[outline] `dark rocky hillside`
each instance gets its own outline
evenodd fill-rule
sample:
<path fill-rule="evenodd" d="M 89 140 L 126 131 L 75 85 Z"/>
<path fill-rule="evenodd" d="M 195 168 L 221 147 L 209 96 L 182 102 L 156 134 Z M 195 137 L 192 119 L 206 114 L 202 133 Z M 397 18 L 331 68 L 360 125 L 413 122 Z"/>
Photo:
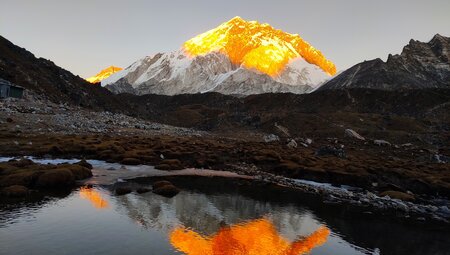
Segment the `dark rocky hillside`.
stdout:
<path fill-rule="evenodd" d="M 34 92 L 40 96 L 48 99 L 54 102 L 67 103 L 95 109 L 100 109 L 116 111 L 121 111 L 121 109 L 126 109 L 120 101 L 116 100 L 108 90 L 96 85 L 90 84 L 80 77 L 75 75 L 70 72 L 59 67 L 49 60 L 41 58 L 37 58 L 31 53 L 25 49 L 15 45 L 0 35 L 0 77 L 23 87 L 30 91 Z"/>
<path fill-rule="evenodd" d="M 450 88 L 450 38 L 437 34 L 427 43 L 412 40 L 404 48 L 400 55 L 390 55 L 385 63 L 380 59 L 362 62 L 350 68 L 339 75 L 322 86 L 319 90 L 330 89 L 355 88 L 367 88 L 387 90 L 410 89 L 437 88 Z"/>
<path fill-rule="evenodd" d="M 266 94 L 249 96 L 244 98 L 238 98 L 214 93 L 170 96 L 154 95 L 137 96 L 126 94 L 117 95 L 131 106 L 130 110 L 140 117 L 178 126 L 198 128 L 204 130 L 231 132 L 242 129 L 249 130 L 259 130 L 267 132 L 277 132 L 275 124 L 281 125 L 287 128 L 292 135 L 329 136 L 335 136 L 343 133 L 343 129 L 347 127 L 357 128 L 364 133 L 376 136 L 401 136 L 400 132 L 422 134 L 438 133 L 445 136 L 450 130 L 450 89 L 432 89 L 397 91 L 388 91 L 368 89 L 352 89 L 348 90 L 325 90 L 303 95 L 289 94 Z"/>

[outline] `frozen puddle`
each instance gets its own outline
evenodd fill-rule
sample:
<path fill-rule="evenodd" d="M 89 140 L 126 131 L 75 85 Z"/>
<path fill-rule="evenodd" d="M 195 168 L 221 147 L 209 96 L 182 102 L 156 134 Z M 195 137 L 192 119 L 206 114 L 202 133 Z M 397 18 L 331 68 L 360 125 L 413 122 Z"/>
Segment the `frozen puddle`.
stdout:
<path fill-rule="evenodd" d="M 83 184 L 109 185 L 129 179 L 140 177 L 169 176 L 193 176 L 216 177 L 250 179 L 254 178 L 250 176 L 242 175 L 227 171 L 220 171 L 204 169 L 197 169 L 191 168 L 180 170 L 166 171 L 155 169 L 154 166 L 144 165 L 138 165 L 134 166 L 115 163 L 110 163 L 99 160 L 85 160 L 93 166 L 92 172 L 94 177 L 82 181 Z M 71 164 L 79 162 L 81 159 L 53 159 L 39 158 L 28 156 L 24 157 L 40 164 L 58 164 L 67 163 Z M 0 157 L 0 162 L 6 162 L 17 157 Z"/>

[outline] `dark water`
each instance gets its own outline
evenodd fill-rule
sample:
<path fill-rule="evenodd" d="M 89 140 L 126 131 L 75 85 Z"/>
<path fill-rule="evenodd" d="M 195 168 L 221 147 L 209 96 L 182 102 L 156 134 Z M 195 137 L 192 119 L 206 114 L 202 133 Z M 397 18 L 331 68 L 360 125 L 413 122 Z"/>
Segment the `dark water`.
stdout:
<path fill-rule="evenodd" d="M 35 202 L 10 205 L 2 204 L 0 208 L 0 254 L 187 254 L 195 255 L 199 254 L 303 254 L 309 252 L 316 255 L 389 254 L 450 254 L 450 234 L 442 229 L 430 229 L 424 224 L 412 225 L 398 222 L 394 219 L 386 219 L 369 215 L 349 213 L 344 205 L 332 206 L 326 205 L 316 198 L 291 194 L 262 187 L 234 187 L 227 183 L 215 184 L 210 183 L 210 188 L 198 189 L 186 186 L 175 198 L 165 198 L 149 192 L 141 195 L 133 193 L 123 196 L 112 196 L 109 190 L 100 188 L 81 188 L 62 198 L 50 198 Z"/>

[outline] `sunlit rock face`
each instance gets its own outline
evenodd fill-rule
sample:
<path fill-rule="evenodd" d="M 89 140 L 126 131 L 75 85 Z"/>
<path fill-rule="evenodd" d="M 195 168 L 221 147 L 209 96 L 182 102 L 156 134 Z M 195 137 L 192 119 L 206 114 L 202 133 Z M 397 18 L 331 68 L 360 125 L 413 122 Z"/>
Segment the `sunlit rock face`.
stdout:
<path fill-rule="evenodd" d="M 210 236 L 204 236 L 192 230 L 181 227 L 174 229 L 170 234 L 170 241 L 172 245 L 180 251 L 188 255 L 258 255 L 262 254 L 283 255 L 296 255 L 309 253 L 312 249 L 325 243 L 331 231 L 325 227 L 321 227 L 309 236 L 301 238 L 291 243 L 279 234 L 273 224 L 267 219 L 263 218 L 240 224 L 222 227 L 218 232 Z"/>
<path fill-rule="evenodd" d="M 192 57 L 216 51 L 220 52 L 229 57 L 233 64 L 242 65 L 249 69 L 254 69 L 274 77 L 280 74 L 291 60 L 301 57 L 309 63 L 319 66 L 322 70 L 331 75 L 336 74 L 336 69 L 335 65 L 324 57 L 322 53 L 313 47 L 296 34 L 290 34 L 274 28 L 267 24 L 261 24 L 256 21 L 246 21 L 239 17 L 235 17 L 229 21 L 222 24 L 216 28 L 193 38 L 184 43 L 183 47 L 187 54 Z"/>
<path fill-rule="evenodd" d="M 86 79 L 88 82 L 93 83 L 98 83 L 107 78 L 113 74 L 122 70 L 123 70 L 122 68 L 114 66 L 109 66 L 101 71 L 97 74 L 96 75 Z"/>
<path fill-rule="evenodd" d="M 140 59 L 122 71 L 117 73 L 102 81 L 102 85 L 115 93 L 154 94 L 172 95 L 179 94 L 190 94 L 210 92 L 218 92 L 223 94 L 244 95 L 267 93 L 306 93 L 331 78 L 336 72 L 335 65 L 324 57 L 322 53 L 303 40 L 300 36 L 291 34 L 275 29 L 267 24 L 261 24 L 255 21 L 246 21 L 240 18 L 236 17 L 214 29 L 193 38 L 184 43 L 180 49 L 172 52 L 160 53 Z"/>

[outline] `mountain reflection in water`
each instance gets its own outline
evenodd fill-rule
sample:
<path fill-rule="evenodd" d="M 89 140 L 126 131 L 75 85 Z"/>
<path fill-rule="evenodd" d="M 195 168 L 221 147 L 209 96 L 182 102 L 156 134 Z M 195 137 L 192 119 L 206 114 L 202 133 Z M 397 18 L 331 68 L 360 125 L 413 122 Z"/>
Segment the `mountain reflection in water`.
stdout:
<path fill-rule="evenodd" d="M 100 209 L 102 209 L 109 208 L 109 204 L 107 200 L 106 200 L 102 197 L 100 192 L 92 188 L 85 187 L 81 187 L 79 193 L 81 198 L 89 200 L 94 207 Z"/>
<path fill-rule="evenodd" d="M 229 226 L 221 227 L 216 234 L 209 236 L 204 236 L 194 231 L 183 227 L 179 227 L 173 230 L 170 234 L 170 242 L 176 249 L 189 255 L 258 255 L 262 254 L 283 255 L 296 255 L 305 254 L 311 251 L 312 249 L 325 243 L 330 233 L 329 229 L 323 226 L 307 237 L 302 237 L 291 243 L 279 234 L 276 228 L 270 220 L 263 218 L 240 224 Z"/>

